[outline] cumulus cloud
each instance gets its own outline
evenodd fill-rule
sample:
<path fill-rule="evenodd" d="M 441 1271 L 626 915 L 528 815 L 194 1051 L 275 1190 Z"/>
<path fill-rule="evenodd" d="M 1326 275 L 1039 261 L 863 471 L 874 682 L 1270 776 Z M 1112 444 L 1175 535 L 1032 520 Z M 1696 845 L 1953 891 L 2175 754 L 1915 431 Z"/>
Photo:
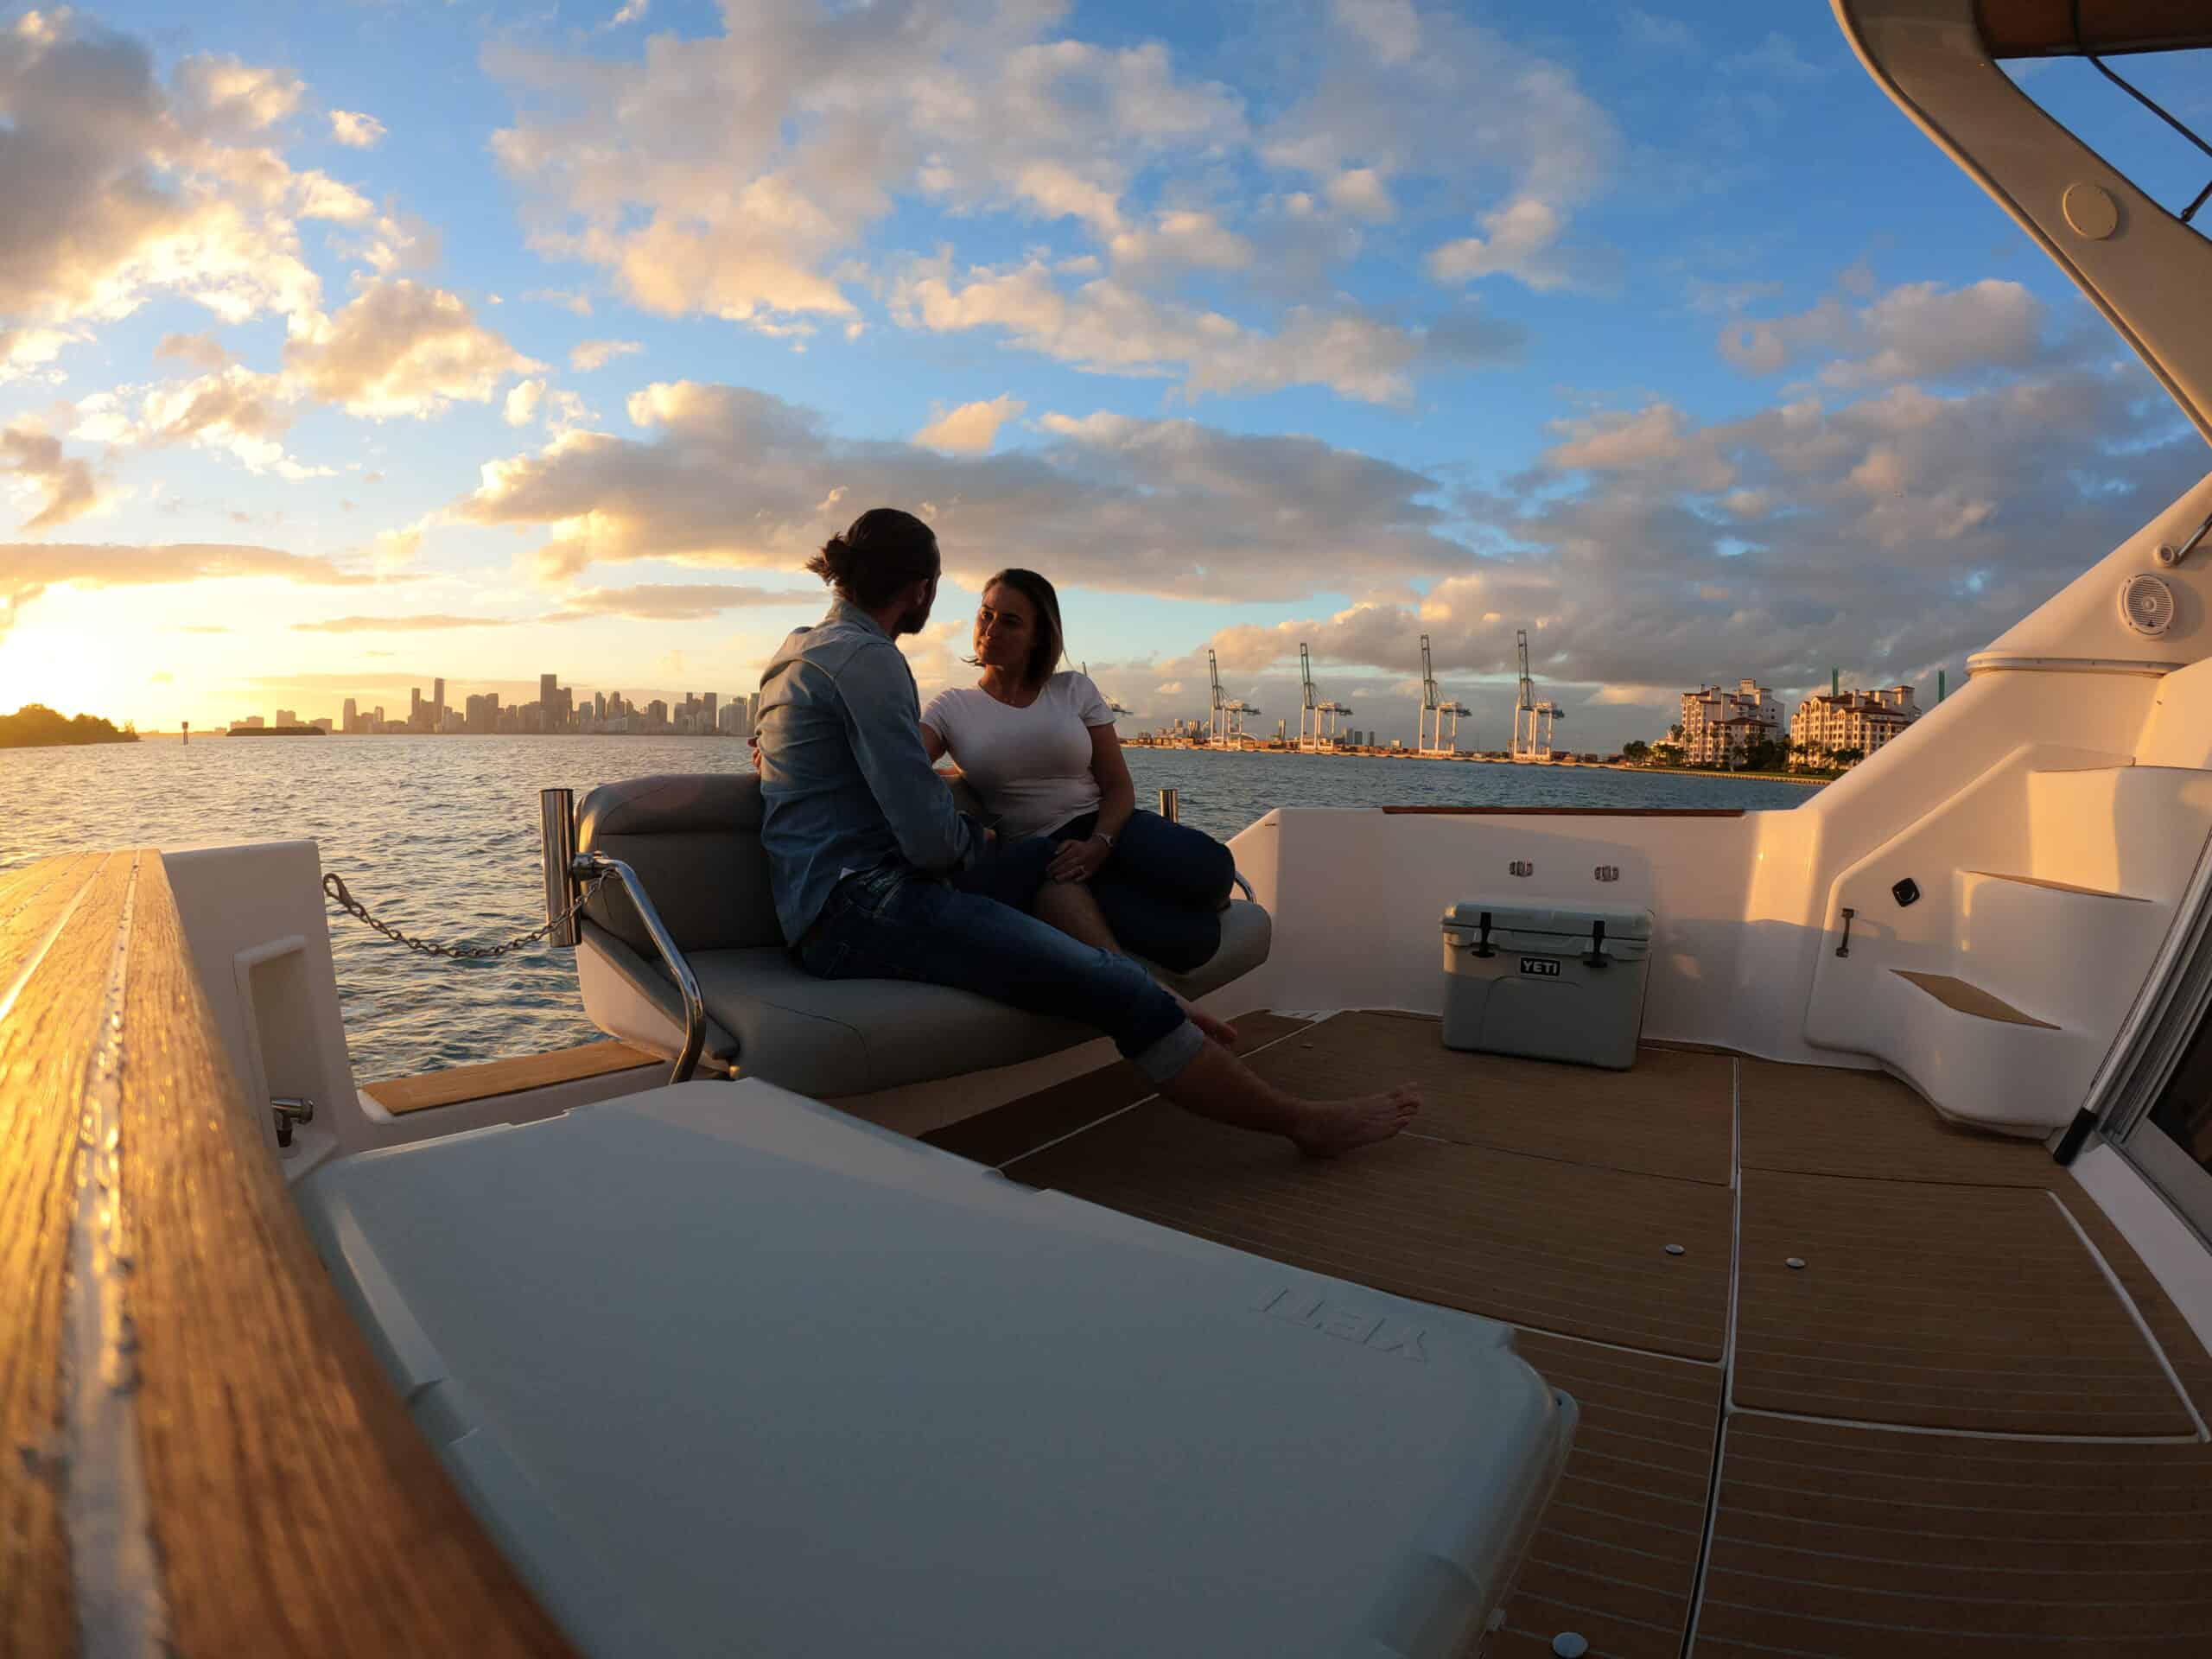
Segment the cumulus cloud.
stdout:
<path fill-rule="evenodd" d="M 296 313 L 316 303 L 320 283 L 301 257 L 296 222 L 304 216 L 347 216 L 360 200 L 346 187 L 320 174 L 295 174 L 270 142 L 271 130 L 295 111 L 303 89 L 292 77 L 222 56 L 186 57 L 163 86 L 146 44 L 64 10 L 24 13 L 0 32 L 0 314 L 47 327 L 128 315 L 156 292 L 183 295 L 232 322 L 265 311 Z"/>
<path fill-rule="evenodd" d="M 387 130 L 384 123 L 373 116 L 361 112 L 334 110 L 328 113 L 333 138 L 341 145 L 362 149 L 372 148 L 385 136 Z"/>
<path fill-rule="evenodd" d="M 197 334 L 169 333 L 162 337 L 156 348 L 156 357 L 176 359 L 208 372 L 221 372 L 231 363 L 229 353 L 212 332 Z"/>
<path fill-rule="evenodd" d="M 312 317 L 286 345 L 286 371 L 309 395 L 369 418 L 429 416 L 454 401 L 489 402 L 501 380 L 543 367 L 515 351 L 499 334 L 477 323 L 465 301 L 445 290 L 401 279 L 371 283 L 333 318 Z"/>
<path fill-rule="evenodd" d="M 615 359 L 641 352 L 644 347 L 638 342 L 616 340 L 599 340 L 582 342 L 570 352 L 571 366 L 580 372 L 595 371 Z"/>
<path fill-rule="evenodd" d="M 1466 492 L 1457 501 L 1459 531 L 1473 546 L 1459 569 L 1421 589 L 1270 627 L 1229 627 L 1210 639 L 1226 671 L 1246 677 L 1278 670 L 1309 641 L 1319 661 L 1386 677 L 1409 672 L 1417 634 L 1430 634 L 1440 676 L 1493 680 L 1502 710 L 1514 670 L 1515 631 L 1529 630 L 1536 675 L 1569 703 L 1648 704 L 1662 690 L 1748 674 L 1790 694 L 1824 683 L 1837 658 L 1872 682 L 1915 681 L 1981 645 L 2164 505 L 2202 472 L 2202 442 L 2144 401 L 2137 372 L 2066 370 L 1941 395 L 1904 385 L 1836 403 L 1800 397 L 1735 421 L 1701 424 L 1663 404 L 1565 422 L 1537 466 L 1499 493 Z M 1151 666 L 1171 677 L 1203 674 L 1204 651 Z M 1606 742 L 1642 729 L 1624 721 Z"/>
<path fill-rule="evenodd" d="M 543 378 L 532 378 L 519 382 L 507 391 L 503 406 L 503 418 L 507 425 L 518 427 L 527 425 L 535 418 L 547 388 L 547 382 Z"/>
<path fill-rule="evenodd" d="M 75 328 L 13 327 L 0 329 L 0 385 L 23 378 L 61 379 L 60 373 L 48 368 L 64 348 L 89 337 L 83 330 Z"/>
<path fill-rule="evenodd" d="M 16 493 L 29 500 L 36 510 L 21 524 L 26 531 L 57 528 L 94 510 L 102 499 L 91 464 L 81 457 L 66 456 L 60 440 L 25 422 L 0 429 L 0 472 L 13 478 Z"/>
<path fill-rule="evenodd" d="M 1441 280 L 1455 285 L 1501 273 L 1540 288 L 1605 285 L 1611 256 L 1568 245 L 1569 214 L 1607 184 L 1618 143 L 1611 121 L 1560 64 L 1451 15 L 1395 0 L 1351 0 L 1285 17 L 1293 92 L 1257 130 L 1237 90 L 1192 74 L 1164 45 L 1105 46 L 1074 35 L 1065 7 L 1028 0 L 911 0 L 897 8 L 822 8 L 800 3 L 753 10 L 716 37 L 655 36 L 639 61 L 496 48 L 486 64 L 514 89 L 518 112 L 493 148 L 525 190 L 532 245 L 602 269 L 627 299 L 662 315 L 708 314 L 801 343 L 817 327 L 863 327 L 861 307 L 890 272 L 893 318 L 909 328 L 997 330 L 1009 345 L 1106 374 L 1184 376 L 1192 390 L 1257 392 L 1317 383 L 1359 399 L 1402 402 L 1427 366 L 1465 367 L 1427 334 L 1435 319 L 1377 315 L 1344 297 L 1339 268 L 1359 256 L 1370 227 L 1415 215 Z M 992 213 L 1022 221 L 1028 251 L 991 269 L 868 251 L 874 228 L 913 200 L 957 226 Z M 1231 301 L 1194 306 L 1187 289 L 1215 272 L 1243 275 Z M 1268 188 L 1241 201 L 1230 181 L 1256 172 Z"/>
<path fill-rule="evenodd" d="M 1273 333 L 1247 327 L 1221 313 L 1158 302 L 1113 276 L 1097 276 L 1068 287 L 1039 260 L 1003 270 L 977 270 L 960 277 L 944 259 L 918 262 L 898 281 L 892 300 L 894 319 L 935 333 L 991 329 L 1014 343 L 1091 372 L 1179 377 L 1188 396 L 1271 391 L 1294 385 L 1319 385 L 1360 401 L 1401 404 L 1410 398 L 1415 370 L 1478 367 L 1514 359 L 1525 335 L 1516 325 L 1455 314 L 1430 327 L 1408 326 L 1355 308 L 1294 308 Z"/>
<path fill-rule="evenodd" d="M 963 404 L 924 427 L 914 435 L 913 442 L 925 447 L 960 453 L 983 453 L 992 447 L 1000 426 L 1025 411 L 1027 404 L 1007 393 L 994 399 Z"/>
<path fill-rule="evenodd" d="M 308 467 L 287 454 L 279 438 L 292 424 L 291 391 L 279 376 L 259 374 L 234 363 L 211 375 L 140 389 L 126 388 L 93 395 L 79 403 L 73 436 L 111 444 L 160 447 L 187 443 L 227 452 L 252 470 L 296 479 L 329 474 L 330 468 Z"/>
<path fill-rule="evenodd" d="M 1107 589 L 1185 597 L 1244 597 L 1261 570 L 1275 594 L 1312 594 L 1340 582 L 1347 549 L 1376 575 L 1438 576 L 1457 568 L 1465 554 L 1446 533 L 1434 479 L 1308 437 L 1232 435 L 1194 422 L 1047 416 L 1040 423 L 1051 441 L 1038 449 L 987 455 L 947 455 L 913 445 L 836 439 L 816 413 L 750 389 L 677 382 L 652 385 L 630 400 L 631 419 L 653 434 L 643 441 L 579 430 L 559 435 L 540 451 L 486 464 L 481 487 L 448 509 L 456 520 L 542 531 L 530 561 L 541 579 L 563 582 L 591 565 L 662 558 L 700 567 L 797 569 L 863 499 L 906 504 L 934 523 L 953 575 L 974 579 L 1051 547 L 1054 580 Z"/>
<path fill-rule="evenodd" d="M 1834 386 L 1870 386 L 1999 369 L 2021 370 L 2057 359 L 2066 346 L 2046 337 L 2047 313 L 2044 304 L 2018 283 L 1987 279 L 1948 289 L 1933 281 L 1901 285 L 1856 308 L 1831 295 L 1803 312 L 1775 318 L 1731 322 L 1718 337 L 1723 359 L 1748 373 L 1769 375 L 1817 358 L 1827 359 L 1820 378 Z"/>

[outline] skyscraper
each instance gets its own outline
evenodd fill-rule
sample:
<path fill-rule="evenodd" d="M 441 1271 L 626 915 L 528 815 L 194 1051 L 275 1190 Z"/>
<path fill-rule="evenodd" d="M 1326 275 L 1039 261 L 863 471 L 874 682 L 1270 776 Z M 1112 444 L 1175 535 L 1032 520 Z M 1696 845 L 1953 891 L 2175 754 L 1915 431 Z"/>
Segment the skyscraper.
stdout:
<path fill-rule="evenodd" d="M 340 730 L 350 734 L 357 731 L 359 724 L 356 699 L 349 697 L 344 701 L 342 710 L 342 721 Z"/>
<path fill-rule="evenodd" d="M 445 683 L 442 677 L 435 677 L 429 729 L 439 732 L 444 728 L 446 707 Z"/>
<path fill-rule="evenodd" d="M 703 715 L 700 728 L 702 732 L 712 732 L 717 729 L 718 694 L 709 692 L 702 694 Z"/>

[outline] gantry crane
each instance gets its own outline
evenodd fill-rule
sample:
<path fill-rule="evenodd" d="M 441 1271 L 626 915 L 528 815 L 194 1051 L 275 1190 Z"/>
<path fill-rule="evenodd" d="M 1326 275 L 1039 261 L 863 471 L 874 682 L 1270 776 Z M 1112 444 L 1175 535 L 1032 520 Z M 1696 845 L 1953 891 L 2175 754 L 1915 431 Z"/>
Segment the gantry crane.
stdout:
<path fill-rule="evenodd" d="M 1417 730 L 1417 753 L 1427 753 L 1440 747 L 1440 726 L 1441 701 L 1437 682 L 1433 677 L 1430 637 L 1425 633 L 1420 637 L 1422 677 L 1422 690 Z"/>
<path fill-rule="evenodd" d="M 1525 628 L 1516 632 L 1520 670 L 1511 754 L 1516 761 L 1550 761 L 1554 723 L 1566 715 L 1550 699 L 1536 700 L 1530 672 L 1528 634 Z"/>

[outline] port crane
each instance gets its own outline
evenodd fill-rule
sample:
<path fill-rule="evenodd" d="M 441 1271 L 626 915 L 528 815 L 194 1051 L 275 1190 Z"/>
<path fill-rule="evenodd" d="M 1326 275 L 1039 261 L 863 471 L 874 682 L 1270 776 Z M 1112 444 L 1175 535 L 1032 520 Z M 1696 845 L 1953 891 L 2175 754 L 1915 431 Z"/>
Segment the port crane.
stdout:
<path fill-rule="evenodd" d="M 1440 738 L 1442 703 L 1437 682 L 1433 677 L 1430 637 L 1425 633 L 1419 637 L 1422 671 L 1421 697 L 1417 725 L 1417 753 L 1427 754 L 1441 747 Z"/>
<path fill-rule="evenodd" d="M 1535 697 L 1530 670 L 1528 632 L 1522 629 L 1516 631 L 1519 680 L 1511 752 L 1514 761 L 1548 761 L 1553 758 L 1552 748 L 1554 722 L 1567 716 L 1548 697 L 1540 702 Z"/>
<path fill-rule="evenodd" d="M 1455 700 L 1440 703 L 1435 710 L 1440 728 L 1437 735 L 1439 750 L 1446 753 L 1457 753 L 1457 722 L 1460 716 L 1471 715 L 1473 711 L 1465 704 Z M 1449 733 L 1440 730 L 1442 720 L 1447 717 L 1451 720 Z"/>
<path fill-rule="evenodd" d="M 1227 708 L 1219 675 L 1217 654 L 1214 649 L 1209 647 L 1208 657 L 1211 693 L 1210 742 L 1221 743 L 1227 735 Z"/>
<path fill-rule="evenodd" d="M 1313 752 L 1337 746 L 1338 717 L 1354 713 L 1352 707 L 1332 699 L 1319 700 L 1312 672 L 1309 645 L 1300 643 L 1302 694 L 1301 727 L 1297 745 L 1301 752 Z M 1327 718 L 1327 731 L 1323 730 L 1323 717 Z"/>
<path fill-rule="evenodd" d="M 1101 688 L 1100 694 L 1109 713 L 1117 718 L 1127 717 L 1133 712 L 1122 703 L 1116 696 L 1105 691 Z M 1081 662 L 1079 666 L 1085 677 L 1089 677 L 1087 662 Z"/>

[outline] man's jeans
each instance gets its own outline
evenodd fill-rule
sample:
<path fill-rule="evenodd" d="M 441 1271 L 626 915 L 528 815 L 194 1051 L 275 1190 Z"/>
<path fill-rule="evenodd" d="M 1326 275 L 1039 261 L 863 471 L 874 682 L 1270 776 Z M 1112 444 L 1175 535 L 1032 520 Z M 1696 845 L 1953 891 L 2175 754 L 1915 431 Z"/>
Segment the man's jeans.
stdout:
<path fill-rule="evenodd" d="M 820 915 L 797 947 L 801 965 L 819 977 L 908 979 L 965 989 L 1030 1012 L 1065 1017 L 1101 1028 L 1155 1086 L 1180 1072 L 1200 1051 L 1205 1039 L 1175 1000 L 1134 961 L 1082 943 L 1008 905 L 893 864 L 847 876 L 833 889 Z"/>

